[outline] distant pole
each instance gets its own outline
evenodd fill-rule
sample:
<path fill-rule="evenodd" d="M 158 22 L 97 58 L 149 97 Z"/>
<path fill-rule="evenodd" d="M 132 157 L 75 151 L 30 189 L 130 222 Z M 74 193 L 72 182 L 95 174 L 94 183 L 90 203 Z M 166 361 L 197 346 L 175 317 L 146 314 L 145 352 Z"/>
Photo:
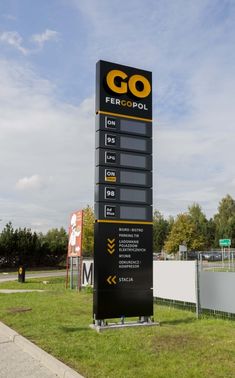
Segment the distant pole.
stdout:
<path fill-rule="evenodd" d="M 70 289 L 73 289 L 73 257 L 70 257 Z"/>
<path fill-rule="evenodd" d="M 83 258 L 82 254 L 83 252 L 82 248 L 83 244 L 83 224 L 84 212 L 82 209 L 81 214 L 81 236 L 80 247 L 80 251 L 78 271 L 78 290 L 81 291 L 82 283 L 82 270 Z"/>
<path fill-rule="evenodd" d="M 68 287 L 68 279 L 69 265 L 69 258 L 67 254 L 66 263 L 66 290 Z"/>

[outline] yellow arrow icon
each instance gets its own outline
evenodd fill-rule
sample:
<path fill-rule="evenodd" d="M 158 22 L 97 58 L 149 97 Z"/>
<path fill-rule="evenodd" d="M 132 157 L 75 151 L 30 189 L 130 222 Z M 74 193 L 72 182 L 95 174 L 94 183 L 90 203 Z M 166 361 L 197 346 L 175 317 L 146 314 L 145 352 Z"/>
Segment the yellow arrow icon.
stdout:
<path fill-rule="evenodd" d="M 115 251 L 115 238 L 112 239 L 108 238 L 107 241 L 107 252 L 112 255 Z"/>
<path fill-rule="evenodd" d="M 116 279 L 117 278 L 115 274 L 115 276 L 111 276 L 111 274 L 107 279 L 107 281 L 110 285 L 115 284 L 117 284 Z"/>

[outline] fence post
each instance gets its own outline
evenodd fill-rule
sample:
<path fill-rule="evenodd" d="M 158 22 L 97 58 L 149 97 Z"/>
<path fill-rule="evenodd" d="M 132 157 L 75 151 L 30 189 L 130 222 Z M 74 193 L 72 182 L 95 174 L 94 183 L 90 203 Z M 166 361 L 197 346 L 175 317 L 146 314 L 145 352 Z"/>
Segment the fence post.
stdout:
<path fill-rule="evenodd" d="M 200 300 L 200 285 L 199 280 L 200 282 L 199 275 L 199 265 L 198 258 L 195 263 L 196 263 L 195 266 L 196 270 L 195 275 L 195 279 L 196 297 L 196 316 L 198 320 L 199 318 L 201 313 Z"/>

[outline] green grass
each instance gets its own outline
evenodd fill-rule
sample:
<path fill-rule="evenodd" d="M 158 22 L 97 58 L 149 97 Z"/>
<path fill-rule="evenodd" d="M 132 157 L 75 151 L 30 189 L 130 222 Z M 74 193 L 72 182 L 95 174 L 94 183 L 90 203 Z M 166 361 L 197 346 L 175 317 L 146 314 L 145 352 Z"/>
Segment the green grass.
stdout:
<path fill-rule="evenodd" d="M 194 313 L 187 311 L 159 305 L 155 305 L 155 320 L 162 322 L 160 327 L 139 328 L 112 330 L 99 334 L 89 328 L 89 325 L 92 321 L 92 294 L 87 290 L 80 293 L 64 288 L 64 278 L 47 278 L 30 280 L 24 284 L 13 282 L 1 284 L 0 288 L 43 288 L 47 290 L 43 293 L 0 294 L 0 320 L 23 335 L 79 372 L 86 377 L 119 378 L 148 378 L 176 378 L 235 377 L 235 331 L 234 322 L 205 317 L 197 321 Z M 51 282 L 46 285 L 42 284 L 43 279 Z"/>
<path fill-rule="evenodd" d="M 50 277 L 40 278 L 35 278 L 27 279 L 27 276 L 25 282 L 26 283 L 20 283 L 17 281 L 8 281 L 0 283 L 0 290 L 3 289 L 16 289 L 23 290 L 25 289 L 36 290 L 38 289 L 48 291 L 54 290 L 59 292 L 60 291 L 65 291 L 65 277 L 52 277 L 48 276 Z M 1 304 L 0 307 L 1 309 Z"/>

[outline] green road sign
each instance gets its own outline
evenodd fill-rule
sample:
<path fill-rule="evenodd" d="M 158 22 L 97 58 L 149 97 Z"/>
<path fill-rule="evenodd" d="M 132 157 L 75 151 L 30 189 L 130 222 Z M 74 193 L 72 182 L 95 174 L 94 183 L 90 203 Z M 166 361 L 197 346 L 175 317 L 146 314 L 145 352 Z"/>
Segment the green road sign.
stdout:
<path fill-rule="evenodd" d="M 231 239 L 220 239 L 219 241 L 219 245 L 222 247 L 230 247 L 231 245 Z"/>

